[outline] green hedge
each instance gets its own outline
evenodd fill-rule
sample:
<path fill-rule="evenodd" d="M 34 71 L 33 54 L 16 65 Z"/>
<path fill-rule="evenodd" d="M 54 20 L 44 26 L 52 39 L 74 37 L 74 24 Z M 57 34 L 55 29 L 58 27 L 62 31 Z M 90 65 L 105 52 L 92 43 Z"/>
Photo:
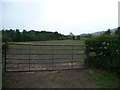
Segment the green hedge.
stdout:
<path fill-rule="evenodd" d="M 90 65 L 95 67 L 97 68 L 101 68 L 107 70 L 113 71 L 120 72 L 120 36 L 114 35 L 104 35 L 95 37 L 88 38 L 85 42 L 85 43 L 88 47 L 86 48 L 87 58 L 86 62 Z"/>

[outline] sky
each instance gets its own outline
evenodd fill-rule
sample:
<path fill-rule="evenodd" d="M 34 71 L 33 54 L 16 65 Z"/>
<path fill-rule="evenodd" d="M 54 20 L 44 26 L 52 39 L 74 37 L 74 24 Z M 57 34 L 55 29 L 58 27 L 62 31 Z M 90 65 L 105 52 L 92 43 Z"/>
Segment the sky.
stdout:
<path fill-rule="evenodd" d="M 24 30 L 22 29 L 31 30 L 35 30 L 40 31 L 42 30 L 55 32 L 56 31 L 63 34 L 67 35 L 71 32 L 76 35 L 79 35 L 83 33 L 91 33 L 99 31 L 104 31 L 110 28 L 110 29 L 117 28 L 118 26 L 118 1 L 120 0 L 1 0 L 0 5 L 0 29 L 17 29 Z"/>

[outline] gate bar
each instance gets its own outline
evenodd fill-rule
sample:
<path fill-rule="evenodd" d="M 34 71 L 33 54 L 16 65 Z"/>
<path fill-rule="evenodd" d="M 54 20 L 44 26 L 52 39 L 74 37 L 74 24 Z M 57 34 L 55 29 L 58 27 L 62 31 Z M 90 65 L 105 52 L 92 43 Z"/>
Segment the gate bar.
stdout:
<path fill-rule="evenodd" d="M 13 43 L 9 45 L 27 45 L 40 46 L 86 46 L 84 44 L 80 45 L 72 45 L 60 44 L 34 44 L 24 43 L 20 44 L 22 43 Z"/>

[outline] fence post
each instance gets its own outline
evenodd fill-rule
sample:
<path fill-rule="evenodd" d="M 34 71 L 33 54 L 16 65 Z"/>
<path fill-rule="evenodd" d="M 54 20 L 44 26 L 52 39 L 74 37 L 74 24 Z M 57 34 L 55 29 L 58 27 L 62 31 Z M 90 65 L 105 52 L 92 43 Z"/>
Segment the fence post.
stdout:
<path fill-rule="evenodd" d="M 73 70 L 73 45 L 72 48 L 72 60 L 71 67 Z"/>

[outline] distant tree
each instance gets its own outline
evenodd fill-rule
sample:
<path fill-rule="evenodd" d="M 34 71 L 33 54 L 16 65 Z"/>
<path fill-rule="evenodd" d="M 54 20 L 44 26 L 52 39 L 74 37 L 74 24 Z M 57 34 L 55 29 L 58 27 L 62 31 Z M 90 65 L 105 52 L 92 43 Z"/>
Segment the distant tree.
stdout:
<path fill-rule="evenodd" d="M 11 41 L 15 41 L 15 30 L 9 29 L 11 30 L 6 30 L 7 33 L 6 33 L 11 39 Z"/>
<path fill-rule="evenodd" d="M 72 39 L 75 40 L 75 36 L 72 36 Z"/>
<path fill-rule="evenodd" d="M 23 30 L 21 34 L 21 41 L 30 41 L 28 34 L 29 33 L 25 30 Z"/>
<path fill-rule="evenodd" d="M 53 32 L 54 38 L 56 40 L 60 39 L 59 38 L 59 35 L 57 31 L 55 32 Z"/>
<path fill-rule="evenodd" d="M 11 41 L 15 42 L 24 41 L 38 41 L 53 40 L 58 40 L 63 39 L 61 40 L 66 39 L 68 39 L 68 37 L 64 35 L 60 34 L 56 31 L 57 32 L 51 32 L 43 31 L 39 32 L 41 31 L 29 30 L 31 31 L 24 30 L 21 32 L 20 33 L 19 29 L 14 30 L 10 29 L 11 30 L 5 30 L 1 31 L 3 32 L 3 41 Z M 71 39 L 73 38 L 71 37 L 70 37 Z"/>
<path fill-rule="evenodd" d="M 15 34 L 15 41 L 17 42 L 21 41 L 21 34 L 19 30 L 20 29 L 16 29 Z"/>
<path fill-rule="evenodd" d="M 78 40 L 80 40 L 80 36 L 78 34 L 77 39 Z"/>
<path fill-rule="evenodd" d="M 37 35 L 37 31 L 32 30 L 28 32 L 30 41 L 37 41 L 38 40 L 37 37 L 38 33 Z"/>
<path fill-rule="evenodd" d="M 12 39 L 7 33 L 7 31 L 3 30 L 2 31 L 2 42 L 8 42 L 12 40 Z"/>
<path fill-rule="evenodd" d="M 120 35 L 120 28 L 119 26 L 115 32 L 116 35 Z"/>
<path fill-rule="evenodd" d="M 107 31 L 102 34 L 106 35 L 111 35 L 111 32 L 109 28 Z"/>

